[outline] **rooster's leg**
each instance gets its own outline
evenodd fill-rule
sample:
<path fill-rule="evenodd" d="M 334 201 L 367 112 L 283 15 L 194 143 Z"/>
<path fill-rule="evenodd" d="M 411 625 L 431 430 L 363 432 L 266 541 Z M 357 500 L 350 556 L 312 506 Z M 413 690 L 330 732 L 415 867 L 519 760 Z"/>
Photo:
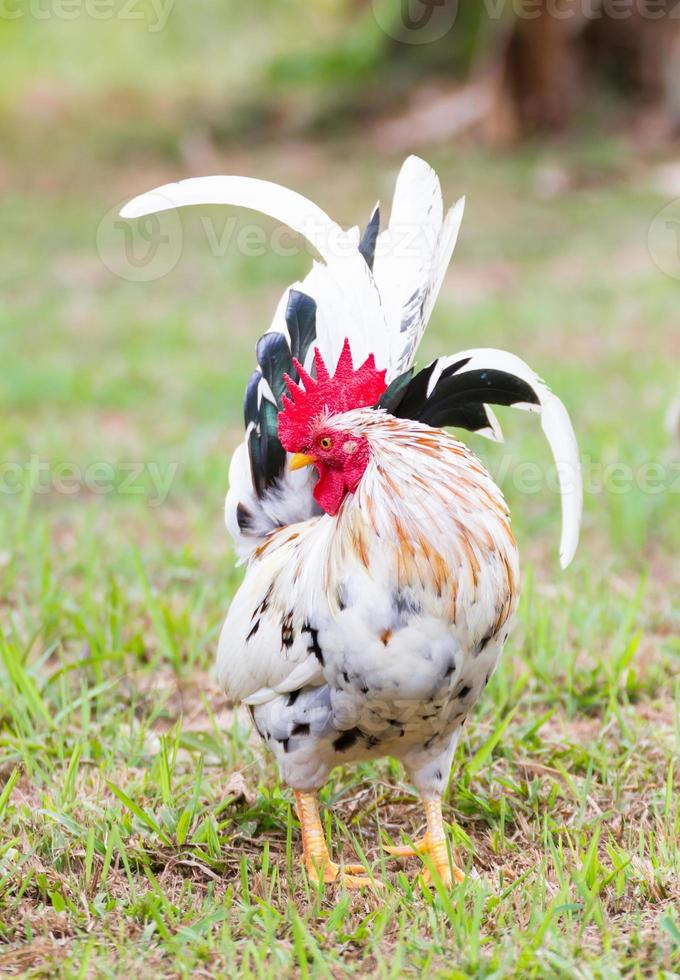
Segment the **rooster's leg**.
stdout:
<path fill-rule="evenodd" d="M 452 862 L 450 864 L 442 816 L 441 801 L 439 797 L 423 799 L 427 825 L 426 835 L 412 846 L 386 847 L 385 850 L 392 855 L 400 857 L 428 856 L 434 868 L 444 885 L 448 887 L 452 886 L 454 881 L 461 883 L 465 878 L 463 871 Z M 429 869 L 426 869 L 426 880 L 430 880 Z"/>
<path fill-rule="evenodd" d="M 327 848 L 320 818 L 316 794 L 294 791 L 296 806 L 301 826 L 305 866 L 310 878 L 318 883 L 339 882 L 349 889 L 367 886 L 380 886 L 380 882 L 374 881 L 364 874 L 365 868 L 359 864 L 348 864 L 341 867 L 332 861 Z"/>

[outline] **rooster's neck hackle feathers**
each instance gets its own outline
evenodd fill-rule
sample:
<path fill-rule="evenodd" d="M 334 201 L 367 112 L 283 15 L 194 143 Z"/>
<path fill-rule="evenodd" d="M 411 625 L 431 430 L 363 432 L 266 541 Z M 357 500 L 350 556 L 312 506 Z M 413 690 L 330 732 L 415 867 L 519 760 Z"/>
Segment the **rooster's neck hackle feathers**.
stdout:
<path fill-rule="evenodd" d="M 481 569 L 499 568 L 499 581 L 494 583 L 504 598 L 498 619 L 503 623 L 514 608 L 517 584 L 516 547 L 505 501 L 483 466 L 464 445 L 446 433 L 406 420 L 397 420 L 381 412 L 356 412 L 365 419 L 360 431 L 369 438 L 372 460 L 354 498 L 348 498 L 339 514 L 338 527 L 330 555 L 353 551 L 356 560 L 365 565 L 367 555 L 373 554 L 371 561 L 391 559 L 397 572 L 397 588 L 434 599 L 440 614 L 455 623 L 459 609 L 479 601 L 481 592 L 490 586 Z"/>
<path fill-rule="evenodd" d="M 355 494 L 347 496 L 335 517 L 309 522 L 273 534 L 255 552 L 256 565 L 287 542 L 291 552 L 282 565 L 270 600 L 283 608 L 296 588 L 310 604 L 298 610 L 302 622 L 313 608 L 327 607 L 337 616 L 343 585 L 354 569 L 379 581 L 386 573 L 392 587 L 411 601 L 454 624 L 465 608 L 488 610 L 489 603 L 498 602 L 492 617 L 499 630 L 515 609 L 519 577 L 516 548 L 505 500 L 488 473 L 468 448 L 448 434 L 410 420 L 397 419 L 380 410 L 362 408 L 337 416 L 328 425 L 368 440 L 372 456 Z"/>

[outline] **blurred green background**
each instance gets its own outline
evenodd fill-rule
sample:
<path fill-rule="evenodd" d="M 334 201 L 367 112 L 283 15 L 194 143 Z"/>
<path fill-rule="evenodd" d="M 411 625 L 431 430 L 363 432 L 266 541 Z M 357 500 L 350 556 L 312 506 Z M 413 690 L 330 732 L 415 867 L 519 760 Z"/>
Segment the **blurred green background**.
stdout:
<path fill-rule="evenodd" d="M 679 450 L 664 421 L 680 384 L 680 255 L 673 229 L 680 220 L 677 4 L 665 5 L 666 20 L 651 21 L 641 0 L 628 20 L 584 16 L 520 18 L 512 7 L 465 2 L 436 9 L 428 43 L 406 26 L 399 3 L 357 0 L 214 2 L 3 0 L 0 6 L 0 581 L 0 783 L 18 773 L 0 807 L 1 972 L 61 963 L 64 975 L 76 975 L 92 921 L 98 922 L 92 963 L 107 976 L 121 969 L 194 969 L 198 960 L 220 964 L 225 947 L 204 922 L 244 873 L 236 858 L 266 831 L 285 843 L 287 802 L 241 719 L 234 720 L 210 675 L 218 629 L 239 576 L 222 518 L 229 455 L 241 437 L 241 401 L 257 338 L 266 330 L 282 290 L 310 266 L 301 241 L 287 254 L 249 254 L 238 235 L 273 225 L 251 213 L 201 208 L 161 216 L 152 233 L 162 245 L 158 264 L 130 266 L 149 246 L 142 223 L 126 229 L 114 216 L 124 200 L 167 181 L 207 173 L 239 173 L 272 179 L 307 194 L 344 225 L 364 224 L 377 198 L 386 217 L 398 167 L 408 152 L 420 153 L 439 171 L 447 204 L 466 193 L 467 210 L 457 250 L 419 358 L 475 346 L 505 347 L 530 362 L 567 404 L 579 438 L 587 479 L 583 539 L 574 567 L 563 575 L 558 568 L 559 500 L 549 485 L 550 455 L 535 419 L 504 411 L 505 448 L 468 438 L 499 478 L 511 505 L 528 583 L 517 633 L 462 752 L 449 797 L 479 847 L 515 817 L 541 850 L 544 814 L 564 792 L 585 848 L 593 835 L 579 781 L 586 770 L 601 813 L 620 807 L 619 772 L 644 794 L 668 850 L 649 856 L 643 824 L 630 826 L 636 891 L 627 912 L 605 866 L 591 902 L 624 932 L 642 901 L 651 918 L 677 901 L 677 810 L 666 801 L 677 782 L 680 595 Z M 544 977 L 540 942 L 577 962 L 581 954 L 569 923 L 543 928 L 547 898 L 525 892 L 539 919 L 499 924 L 514 898 L 487 909 L 496 967 Z M 550 767 L 532 790 L 512 769 L 523 743 L 497 748 L 504 798 L 484 771 L 471 786 L 463 767 L 518 698 L 529 748 Z M 152 869 L 168 869 L 185 847 L 191 860 L 220 874 L 214 896 L 209 872 L 179 889 L 173 914 L 146 891 Z M 194 797 L 192 836 L 169 850 L 103 782 L 110 780 L 169 827 Z M 269 935 L 291 925 L 261 921 L 240 892 L 232 939 L 266 949 Z M 223 801 L 225 771 L 244 770 L 261 809 L 231 811 Z M 182 755 L 171 794 L 160 778 L 158 735 L 173 731 Z M 540 741 L 530 719 L 554 714 L 563 742 Z M 544 474 L 537 492 L 523 492 L 518 466 L 535 461 Z M 109 884 L 90 878 L 112 846 L 121 856 Z M 425 928 L 406 905 L 393 912 L 401 930 Z M 402 955 L 416 970 L 432 962 L 415 941 Z M 436 934 L 430 955 L 445 965 L 448 937 Z M 474 971 L 484 959 L 476 931 L 467 967 Z M 66 945 L 56 950 L 52 916 L 59 916 Z M 331 960 L 340 971 L 344 939 L 338 934 Z M 192 786 L 198 757 L 206 759 L 196 798 Z M 299 961 L 287 945 L 280 953 L 282 970 Z M 324 916 L 307 923 L 321 945 Z M 153 475 L 169 480 L 160 502 Z M 388 953 L 373 950 L 371 964 L 385 965 Z M 481 930 L 480 919 L 465 914 L 466 929 Z M 657 908 L 661 870 L 666 905 Z M 661 474 L 645 489 L 651 463 Z"/>

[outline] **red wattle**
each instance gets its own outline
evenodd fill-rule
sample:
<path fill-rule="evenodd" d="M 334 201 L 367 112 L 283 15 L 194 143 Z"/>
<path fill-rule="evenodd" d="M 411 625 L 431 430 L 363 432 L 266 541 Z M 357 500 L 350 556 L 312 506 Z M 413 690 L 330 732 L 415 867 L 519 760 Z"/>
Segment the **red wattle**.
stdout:
<path fill-rule="evenodd" d="M 320 507 L 331 516 L 337 514 L 347 490 L 342 471 L 317 465 L 319 478 L 314 487 L 313 494 Z"/>

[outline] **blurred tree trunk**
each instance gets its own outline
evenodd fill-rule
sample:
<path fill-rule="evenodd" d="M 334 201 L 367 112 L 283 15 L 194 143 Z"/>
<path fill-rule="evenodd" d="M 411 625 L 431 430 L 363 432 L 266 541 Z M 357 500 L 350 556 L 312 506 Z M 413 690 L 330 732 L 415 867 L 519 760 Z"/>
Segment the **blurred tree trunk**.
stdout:
<path fill-rule="evenodd" d="M 616 13 L 627 9 L 621 5 L 616 9 L 603 0 L 588 7 L 578 0 L 560 3 L 559 10 L 570 14 L 559 18 L 554 15 L 555 2 L 540 0 L 540 4 L 531 4 L 531 17 L 516 15 L 505 46 L 498 54 L 503 67 L 499 74 L 500 118 L 505 129 L 514 128 L 517 135 L 539 130 L 559 130 L 570 122 L 576 108 L 583 103 L 589 89 L 602 80 L 609 81 L 636 103 L 664 105 L 677 122 L 678 61 L 680 57 L 680 20 L 670 16 L 680 10 L 678 0 L 631 0 L 626 17 Z"/>
<path fill-rule="evenodd" d="M 506 87 L 514 107 L 517 129 L 523 132 L 539 129 L 561 129 L 569 120 L 576 103 L 579 84 L 578 55 L 574 39 L 574 29 L 570 22 L 551 16 L 544 0 L 538 16 L 527 19 L 517 16 L 503 58 L 502 84 Z"/>
<path fill-rule="evenodd" d="M 624 20 L 603 19 L 590 23 L 584 37 L 584 46 L 591 55 L 594 65 L 627 88 L 650 100 L 665 99 L 670 80 L 667 75 L 672 52 L 680 37 L 680 20 L 670 18 L 672 12 L 680 13 L 680 4 L 675 0 L 666 3 L 663 19 L 658 17 L 659 5 L 651 0 L 635 3 L 631 17 Z M 677 76 L 674 81 L 678 84 Z"/>

